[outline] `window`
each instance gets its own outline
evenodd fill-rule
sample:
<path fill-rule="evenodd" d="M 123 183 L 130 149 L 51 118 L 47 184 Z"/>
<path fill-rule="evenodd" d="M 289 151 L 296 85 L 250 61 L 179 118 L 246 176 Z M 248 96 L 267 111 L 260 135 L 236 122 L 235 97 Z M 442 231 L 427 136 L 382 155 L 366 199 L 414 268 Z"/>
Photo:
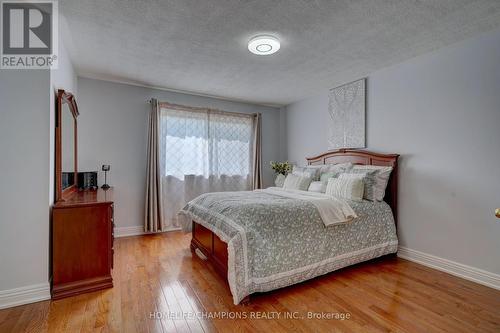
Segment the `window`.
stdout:
<path fill-rule="evenodd" d="M 248 114 L 239 114 L 223 112 L 213 110 L 161 105 L 160 136 L 160 168 L 164 215 L 168 225 L 179 226 L 178 211 L 189 201 L 201 194 L 208 192 L 250 190 L 253 186 L 253 162 L 254 126 L 255 116 Z"/>
<path fill-rule="evenodd" d="M 234 114 L 209 111 L 192 111 L 161 108 L 161 115 L 162 147 L 165 152 L 161 155 L 164 160 L 164 174 L 182 180 L 188 175 L 211 177 L 233 176 L 250 177 L 251 172 L 252 152 L 253 119 L 252 115 Z"/>

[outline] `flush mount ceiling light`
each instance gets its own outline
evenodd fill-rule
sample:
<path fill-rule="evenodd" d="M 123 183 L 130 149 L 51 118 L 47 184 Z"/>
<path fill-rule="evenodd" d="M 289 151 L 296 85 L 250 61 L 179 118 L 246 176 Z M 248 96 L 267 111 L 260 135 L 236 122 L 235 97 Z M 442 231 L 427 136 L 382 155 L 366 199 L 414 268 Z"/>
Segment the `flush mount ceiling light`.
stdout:
<path fill-rule="evenodd" d="M 280 44 L 279 40 L 275 37 L 270 35 L 260 35 L 252 38 L 248 43 L 248 50 L 253 53 L 257 55 L 268 55 L 272 54 L 276 52 L 280 49 Z"/>

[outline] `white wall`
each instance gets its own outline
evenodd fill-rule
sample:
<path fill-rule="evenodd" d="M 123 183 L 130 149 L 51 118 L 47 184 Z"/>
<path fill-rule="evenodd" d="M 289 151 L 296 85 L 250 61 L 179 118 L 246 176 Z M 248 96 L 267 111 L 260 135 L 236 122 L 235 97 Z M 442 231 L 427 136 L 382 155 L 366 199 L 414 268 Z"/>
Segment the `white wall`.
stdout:
<path fill-rule="evenodd" d="M 59 42 L 59 46 L 58 69 L 51 69 L 51 83 L 53 88 L 57 91 L 57 89 L 64 89 L 76 95 L 77 89 L 77 76 L 67 50 L 65 42 L 61 39 Z"/>
<path fill-rule="evenodd" d="M 49 277 L 49 253 L 50 207 L 54 199 L 54 151 L 55 89 L 60 88 L 76 91 L 76 76 L 62 40 L 59 40 L 59 68 L 52 70 L 0 70 L 0 161 L 0 171 L 4 177 L 0 191 L 0 308 L 50 298 Z"/>
<path fill-rule="evenodd" d="M 273 181 L 273 174 L 268 161 L 280 158 L 280 142 L 280 113 L 279 109 L 258 106 L 172 92 L 84 78 L 78 78 L 78 103 L 80 111 L 79 123 L 79 170 L 84 171 L 99 170 L 99 184 L 103 183 L 104 174 L 100 170 L 102 164 L 111 164 L 111 170 L 108 174 L 108 183 L 115 187 L 115 210 L 117 227 L 142 226 L 144 205 L 146 166 L 147 134 L 147 125 L 150 106 L 147 101 L 153 97 L 163 101 L 184 105 L 215 108 L 228 111 L 250 113 L 261 112 L 263 129 L 263 152 L 264 184 L 271 185 Z"/>
<path fill-rule="evenodd" d="M 500 31 L 496 30 L 437 51 L 379 71 L 369 75 L 367 89 L 367 143 L 369 150 L 401 154 L 399 198 L 399 237 L 402 246 L 482 269 L 500 275 L 500 220 L 494 217 L 494 209 L 500 205 Z M 304 157 L 327 151 L 327 129 L 326 125 L 328 101 L 327 92 L 323 91 L 316 96 L 287 106 L 288 158 L 293 161 L 304 161 Z"/>
<path fill-rule="evenodd" d="M 0 195 L 0 308 L 10 301 L 3 292 L 17 288 L 36 285 L 42 289 L 45 296 L 49 296 L 48 276 L 49 236 L 49 118 L 49 97 L 48 90 L 50 77 L 49 70 L 0 70 L 0 170 L 2 177 Z"/>

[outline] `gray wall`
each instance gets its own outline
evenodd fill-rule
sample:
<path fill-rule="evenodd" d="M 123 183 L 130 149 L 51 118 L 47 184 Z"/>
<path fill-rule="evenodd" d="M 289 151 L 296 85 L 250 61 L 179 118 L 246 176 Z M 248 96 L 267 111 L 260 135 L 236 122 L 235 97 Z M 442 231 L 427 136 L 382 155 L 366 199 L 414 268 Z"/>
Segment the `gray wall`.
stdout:
<path fill-rule="evenodd" d="M 2 177 L 0 192 L 0 291 L 35 285 L 45 286 L 48 297 L 49 214 L 49 89 L 50 75 L 48 70 L 0 70 L 0 170 Z"/>
<path fill-rule="evenodd" d="M 495 208 L 500 206 L 500 32 L 496 30 L 437 51 L 379 71 L 369 76 L 367 90 L 367 147 L 375 151 L 401 154 L 399 201 L 399 234 L 401 245 L 413 249 L 500 274 L 499 246 L 500 222 L 493 214 Z M 303 162 L 304 158 L 327 150 L 327 129 L 326 125 L 328 101 L 327 91 L 321 91 L 318 95 L 288 106 L 286 116 L 287 130 L 288 158 L 292 161 Z"/>
<path fill-rule="evenodd" d="M 143 216 L 145 185 L 147 136 L 147 123 L 150 106 L 146 101 L 153 97 L 163 101 L 191 106 L 209 107 L 229 111 L 251 113 L 262 112 L 264 184 L 271 185 L 274 176 L 269 166 L 269 161 L 280 158 L 280 153 L 284 156 L 284 150 L 280 143 L 280 135 L 281 111 L 277 109 L 171 92 L 84 78 L 78 78 L 78 102 L 80 113 L 78 121 L 79 141 L 79 171 L 100 170 L 101 164 L 111 164 L 111 170 L 108 175 L 108 182 L 115 187 L 115 210 L 117 227 L 135 226 L 142 225 Z M 103 184 L 103 173 L 100 172 L 99 184 Z"/>
<path fill-rule="evenodd" d="M 54 90 L 60 88 L 76 91 L 76 77 L 62 40 L 59 42 L 59 68 L 52 70 L 0 70 L 0 167 L 3 177 L 0 193 L 0 292 L 18 288 L 37 288 L 36 298 L 41 299 L 49 298 L 49 253 L 50 207 L 54 198 L 54 121 L 55 117 Z M 21 296 L 17 296 L 22 304 L 34 295 L 28 294 L 26 299 Z"/>

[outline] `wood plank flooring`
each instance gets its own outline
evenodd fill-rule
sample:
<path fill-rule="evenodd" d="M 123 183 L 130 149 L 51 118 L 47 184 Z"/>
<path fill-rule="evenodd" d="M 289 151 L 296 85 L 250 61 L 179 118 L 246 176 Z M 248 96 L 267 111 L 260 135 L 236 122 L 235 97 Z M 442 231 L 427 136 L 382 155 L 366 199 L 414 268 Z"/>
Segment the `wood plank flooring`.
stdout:
<path fill-rule="evenodd" d="M 191 255 L 189 248 L 190 234 L 174 232 L 163 234 L 117 239 L 115 245 L 114 288 L 52 302 L 48 301 L 0 310 L 0 332 L 250 332 L 496 332 L 500 332 L 500 292 L 393 256 L 379 259 L 351 267 L 290 287 L 253 296 L 249 304 L 235 306 L 227 285 L 207 263 Z M 344 321 L 339 318 L 307 318 L 311 313 L 315 316 L 344 316 Z"/>

